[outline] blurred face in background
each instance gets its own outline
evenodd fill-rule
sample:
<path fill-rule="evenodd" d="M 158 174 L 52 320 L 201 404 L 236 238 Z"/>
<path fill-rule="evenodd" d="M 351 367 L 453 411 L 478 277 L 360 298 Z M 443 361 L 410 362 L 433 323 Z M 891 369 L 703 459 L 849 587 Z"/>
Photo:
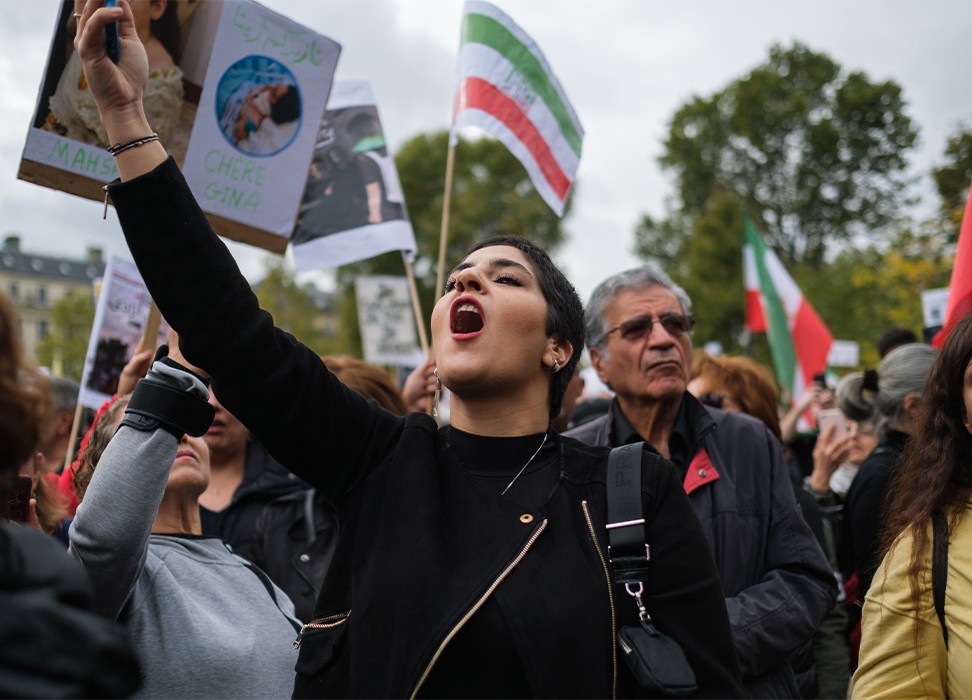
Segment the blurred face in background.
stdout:
<path fill-rule="evenodd" d="M 875 448 L 878 442 L 877 427 L 875 422 L 871 420 L 859 421 L 848 419 L 846 420 L 849 434 L 853 436 L 852 443 L 852 448 L 847 460 L 851 464 L 860 464 Z"/>

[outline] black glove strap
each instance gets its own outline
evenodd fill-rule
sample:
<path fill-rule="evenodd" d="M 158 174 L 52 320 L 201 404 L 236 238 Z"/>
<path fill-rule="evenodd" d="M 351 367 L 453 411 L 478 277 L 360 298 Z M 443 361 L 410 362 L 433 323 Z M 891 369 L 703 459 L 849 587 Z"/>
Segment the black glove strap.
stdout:
<path fill-rule="evenodd" d="M 213 421 L 215 410 L 209 402 L 191 394 L 150 379 L 142 379 L 137 384 L 120 425 L 126 425 L 141 431 L 152 431 L 158 428 L 164 429 L 180 440 L 185 433 L 199 438 L 207 432 Z"/>

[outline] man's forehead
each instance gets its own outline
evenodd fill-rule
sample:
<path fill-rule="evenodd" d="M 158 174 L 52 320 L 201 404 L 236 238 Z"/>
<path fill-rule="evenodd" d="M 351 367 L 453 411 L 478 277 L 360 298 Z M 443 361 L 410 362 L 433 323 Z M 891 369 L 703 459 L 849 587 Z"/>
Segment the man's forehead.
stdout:
<path fill-rule="evenodd" d="M 681 313 L 682 309 L 678 299 L 672 291 L 659 285 L 652 286 L 635 289 L 625 289 L 617 294 L 607 308 L 608 315 L 628 317 L 644 313 L 648 314 L 653 313 L 657 314 L 669 312 Z"/>

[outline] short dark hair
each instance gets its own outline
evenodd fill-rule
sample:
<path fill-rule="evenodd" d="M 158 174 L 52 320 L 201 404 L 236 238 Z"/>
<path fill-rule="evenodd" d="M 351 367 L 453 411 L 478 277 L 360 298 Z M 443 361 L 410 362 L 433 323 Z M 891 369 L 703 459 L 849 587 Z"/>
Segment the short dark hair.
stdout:
<path fill-rule="evenodd" d="M 290 85 L 285 93 L 279 97 L 277 101 L 271 106 L 270 116 L 273 122 L 277 124 L 283 124 L 291 122 L 299 118 L 301 113 L 301 100 L 299 92 L 296 86 Z"/>
<path fill-rule="evenodd" d="M 555 418 L 559 414 L 564 395 L 582 353 L 584 344 L 583 305 L 574 287 L 545 251 L 533 242 L 518 236 L 495 236 L 477 243 L 467 251 L 467 255 L 486 247 L 509 246 L 518 249 L 525 255 L 538 273 L 540 287 L 548 307 L 545 333 L 572 344 L 573 352 L 571 358 L 560 371 L 552 375 L 550 385 L 550 419 Z"/>
<path fill-rule="evenodd" d="M 882 333 L 877 342 L 877 348 L 880 358 L 884 358 L 890 351 L 901 345 L 918 342 L 917 335 L 910 329 L 905 327 L 895 326 L 887 329 Z"/>

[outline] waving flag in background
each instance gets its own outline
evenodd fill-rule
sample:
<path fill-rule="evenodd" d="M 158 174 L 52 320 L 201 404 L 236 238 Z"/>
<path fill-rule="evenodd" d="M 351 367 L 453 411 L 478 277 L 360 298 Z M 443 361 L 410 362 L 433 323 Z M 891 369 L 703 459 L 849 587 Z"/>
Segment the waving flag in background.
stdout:
<path fill-rule="evenodd" d="M 833 338 L 826 326 L 813 309 L 773 251 L 767 247 L 761 236 L 757 233 L 748 215 L 744 214 L 744 276 L 747 298 L 746 328 L 753 332 L 767 332 L 777 379 L 791 401 L 800 396 L 816 374 L 824 372 Z"/>
<path fill-rule="evenodd" d="M 458 83 L 452 137 L 454 144 L 460 126 L 477 126 L 499 139 L 522 163 L 540 195 L 558 215 L 563 216 L 564 204 L 575 177 L 580 158 L 583 129 L 565 94 L 542 53 L 532 39 L 498 8 L 480 0 L 466 0 L 458 69 Z"/>
<path fill-rule="evenodd" d="M 972 188 L 971 186 L 969 196 L 959 235 L 950 283 L 944 323 L 942 329 L 931 341 L 934 346 L 941 347 L 954 326 L 972 311 Z"/>

